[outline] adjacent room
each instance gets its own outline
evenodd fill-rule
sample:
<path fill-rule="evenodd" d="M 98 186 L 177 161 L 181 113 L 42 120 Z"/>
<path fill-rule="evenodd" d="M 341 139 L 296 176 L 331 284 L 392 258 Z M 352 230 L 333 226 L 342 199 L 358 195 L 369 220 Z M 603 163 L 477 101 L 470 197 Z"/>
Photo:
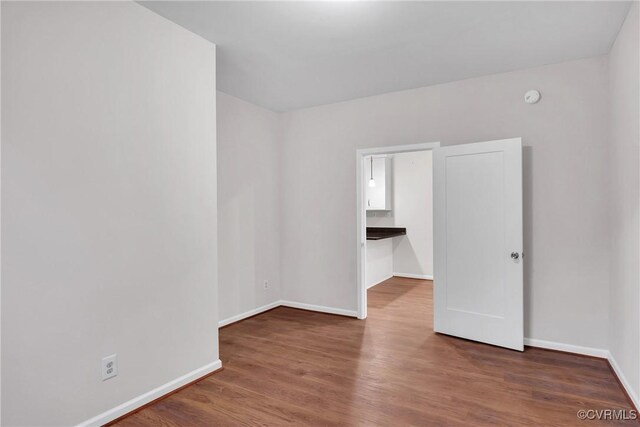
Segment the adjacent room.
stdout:
<path fill-rule="evenodd" d="M 392 294 L 393 298 L 411 291 L 428 297 L 427 305 L 415 305 L 412 309 L 427 317 L 432 313 L 433 277 L 433 211 L 432 150 L 396 152 L 394 147 L 389 147 L 392 153 L 373 155 L 362 155 L 364 178 L 359 182 L 365 201 L 359 213 L 364 216 L 365 231 L 361 233 L 366 236 L 365 249 L 361 254 L 361 261 L 365 266 L 363 292 L 368 301 L 363 305 L 369 307 L 368 294 Z M 398 306 L 407 309 L 403 303 Z"/>
<path fill-rule="evenodd" d="M 371 155 L 364 159 L 364 191 L 367 202 L 365 206 L 366 218 L 366 285 L 367 289 L 393 276 L 415 279 L 433 280 L 433 217 L 431 151 L 417 151 L 377 156 Z"/>
<path fill-rule="evenodd" d="M 5 426 L 405 426 L 555 426 L 638 425 L 640 400 L 640 9 L 639 1 L 1 1 L 0 186 L 0 425 Z"/>

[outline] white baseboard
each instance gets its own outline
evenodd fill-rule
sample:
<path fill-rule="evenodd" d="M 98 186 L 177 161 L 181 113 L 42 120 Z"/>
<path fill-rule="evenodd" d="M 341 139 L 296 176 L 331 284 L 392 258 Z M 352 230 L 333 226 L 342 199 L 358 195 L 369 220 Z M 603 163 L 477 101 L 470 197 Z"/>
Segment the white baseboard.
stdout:
<path fill-rule="evenodd" d="M 524 344 L 532 347 L 536 347 L 583 355 L 591 356 L 600 358 L 607 359 L 613 370 L 623 387 L 635 406 L 636 409 L 640 409 L 640 400 L 637 393 L 632 388 L 629 382 L 613 356 L 608 350 L 596 348 L 586 347 L 529 338 L 524 338 Z"/>
<path fill-rule="evenodd" d="M 275 301 L 265 305 L 248 311 L 219 321 L 218 324 L 219 328 L 227 325 L 244 319 L 272 309 L 277 307 L 281 305 L 281 301 Z"/>
<path fill-rule="evenodd" d="M 608 350 L 588 347 L 579 346 L 568 344 L 529 338 L 524 338 L 524 345 L 541 348 L 561 351 L 571 353 L 586 355 L 606 359 L 609 354 Z"/>
<path fill-rule="evenodd" d="M 357 312 L 349 310 L 323 306 L 302 303 L 291 301 L 279 300 L 235 316 L 230 317 L 219 321 L 218 326 L 222 327 L 227 325 L 264 312 L 280 306 L 295 308 L 325 313 L 335 314 L 353 317 L 357 317 Z"/>
<path fill-rule="evenodd" d="M 221 360 L 217 360 L 188 373 L 167 383 L 145 393 L 79 424 L 78 427 L 91 426 L 101 426 L 118 418 L 185 385 L 221 368 Z"/>
<path fill-rule="evenodd" d="M 637 393 L 633 390 L 628 380 L 623 373 L 620 367 L 611 353 L 609 352 L 608 356 L 608 360 L 614 372 L 627 393 L 633 402 L 636 409 L 640 409 L 640 400 Z"/>
<path fill-rule="evenodd" d="M 366 289 L 369 289 L 393 277 L 393 274 L 389 274 L 391 275 L 386 276 L 382 279 L 366 286 Z"/>
<path fill-rule="evenodd" d="M 316 305 L 314 305 L 284 300 L 279 302 L 282 306 L 301 309 L 320 312 L 340 315 L 352 317 L 357 317 L 357 311 L 336 308 Z"/>
<path fill-rule="evenodd" d="M 425 275 L 406 273 L 399 273 L 395 272 L 394 271 L 393 276 L 405 278 L 421 279 L 426 280 L 433 280 L 433 275 Z"/>

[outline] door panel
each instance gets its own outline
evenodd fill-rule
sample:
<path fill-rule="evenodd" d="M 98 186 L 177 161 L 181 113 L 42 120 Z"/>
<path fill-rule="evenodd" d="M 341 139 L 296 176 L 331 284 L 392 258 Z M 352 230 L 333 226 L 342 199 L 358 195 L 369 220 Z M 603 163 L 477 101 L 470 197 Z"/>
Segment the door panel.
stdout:
<path fill-rule="evenodd" d="M 435 289 L 434 330 L 438 332 L 519 350 L 523 350 L 523 305 L 522 218 L 522 176 L 521 139 L 513 139 L 444 147 L 434 150 L 434 283 Z M 511 258 L 512 252 L 517 253 L 518 259 Z"/>

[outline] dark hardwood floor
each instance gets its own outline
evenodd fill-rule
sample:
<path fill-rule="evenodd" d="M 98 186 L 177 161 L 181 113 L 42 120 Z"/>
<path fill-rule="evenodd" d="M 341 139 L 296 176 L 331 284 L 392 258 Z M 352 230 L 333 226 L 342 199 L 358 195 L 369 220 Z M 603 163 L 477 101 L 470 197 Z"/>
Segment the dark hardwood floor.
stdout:
<path fill-rule="evenodd" d="M 222 329 L 220 333 L 220 352 L 224 369 L 120 421 L 118 426 L 224 426 L 247 425 L 280 426 L 286 425 L 359 426 L 492 426 L 499 425 L 564 426 L 637 425 L 632 421 L 580 421 L 576 415 L 579 409 L 633 409 L 605 360 L 531 348 L 522 353 L 436 334 L 432 330 L 432 285 L 430 281 L 393 278 L 368 290 L 369 316 L 366 321 L 281 307 Z"/>

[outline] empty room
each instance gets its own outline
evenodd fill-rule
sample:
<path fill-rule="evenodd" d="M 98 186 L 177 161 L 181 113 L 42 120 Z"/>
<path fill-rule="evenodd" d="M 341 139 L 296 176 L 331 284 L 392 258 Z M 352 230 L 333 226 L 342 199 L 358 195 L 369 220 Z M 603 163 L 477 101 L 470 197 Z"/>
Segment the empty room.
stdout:
<path fill-rule="evenodd" d="M 640 3 L 634 1 L 1 1 L 0 34 L 0 425 L 5 426 L 572 426 L 639 425 L 640 395 Z"/>

